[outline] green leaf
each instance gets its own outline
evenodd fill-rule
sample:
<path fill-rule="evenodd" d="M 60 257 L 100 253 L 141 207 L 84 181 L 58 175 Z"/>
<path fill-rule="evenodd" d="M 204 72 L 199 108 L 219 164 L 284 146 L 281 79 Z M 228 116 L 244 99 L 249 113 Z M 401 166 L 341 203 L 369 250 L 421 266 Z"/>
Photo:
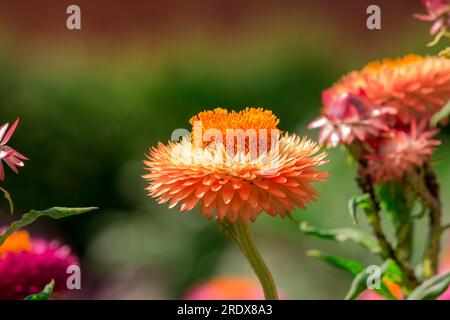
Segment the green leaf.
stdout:
<path fill-rule="evenodd" d="M 440 121 L 441 121 L 446 118 L 450 115 L 450 100 L 449 100 L 446 105 L 433 115 L 430 121 L 430 126 L 433 128 L 437 127 Z M 450 52 L 447 47 L 448 52 Z"/>
<path fill-rule="evenodd" d="M 306 252 L 306 256 L 314 257 L 342 270 L 346 271 L 355 276 L 364 270 L 364 265 L 354 260 L 326 255 L 316 250 L 310 250 Z"/>
<path fill-rule="evenodd" d="M 395 300 L 396 298 L 390 291 L 386 284 L 386 281 L 391 281 L 391 278 L 395 278 L 394 274 L 397 274 L 398 268 L 395 263 L 391 260 L 387 260 L 380 268 L 380 289 L 372 289 L 377 293 L 391 300 Z M 368 289 L 367 281 L 372 274 L 365 269 L 358 273 L 355 277 L 351 285 L 350 289 L 345 298 L 347 300 L 353 300 L 357 298 L 361 293 Z"/>
<path fill-rule="evenodd" d="M 367 282 L 369 275 L 366 271 L 365 269 L 355 276 L 348 293 L 347 294 L 345 298 L 345 300 L 354 300 L 363 292 L 367 289 Z"/>
<path fill-rule="evenodd" d="M 442 274 L 437 275 L 427 280 L 420 285 L 409 295 L 408 300 L 434 300 L 446 291 L 450 284 L 450 270 L 449 272 Z"/>
<path fill-rule="evenodd" d="M 32 210 L 21 217 L 21 219 L 13 222 L 0 237 L 0 245 L 4 244 L 3 243 L 10 235 L 24 227 L 32 223 L 37 219 L 42 216 L 46 216 L 55 219 L 59 219 L 74 215 L 76 215 L 90 211 L 99 209 L 95 207 L 79 208 L 54 207 L 49 209 L 41 211 Z"/>
<path fill-rule="evenodd" d="M 370 199 L 370 195 L 368 194 L 365 194 L 361 195 L 355 196 L 350 199 L 348 204 L 349 210 L 349 211 L 353 224 L 357 224 L 357 211 L 358 207 L 363 209 L 367 209 L 370 208 L 371 204 Z"/>
<path fill-rule="evenodd" d="M 299 226 L 301 231 L 306 234 L 318 237 L 323 239 L 327 239 L 334 240 L 339 242 L 352 241 L 360 245 L 369 250 L 373 253 L 377 254 L 380 252 L 380 248 L 376 239 L 372 236 L 358 229 L 352 228 L 325 229 L 322 229 L 310 226 L 305 222 L 301 222 Z"/>
<path fill-rule="evenodd" d="M 10 209 L 10 210 L 11 215 L 14 211 L 14 204 L 11 197 L 10 193 L 5 189 L 1 187 L 0 186 L 0 191 L 2 191 L 4 195 L 4 198 L 8 201 Z"/>
<path fill-rule="evenodd" d="M 399 267 L 394 261 L 389 259 L 385 262 L 386 266 L 386 270 L 383 278 L 391 282 L 399 284 L 402 283 L 403 279 L 403 273 Z"/>
<path fill-rule="evenodd" d="M 448 47 L 440 51 L 439 55 L 450 59 L 450 47 Z"/>
<path fill-rule="evenodd" d="M 404 188 L 398 183 L 390 183 L 377 186 L 376 190 L 379 198 L 381 206 L 386 212 L 389 216 L 395 225 L 397 227 L 402 225 L 409 220 L 411 211 L 413 206 L 410 202 L 406 196 Z"/>
<path fill-rule="evenodd" d="M 23 300 L 48 300 L 53 291 L 55 283 L 53 279 L 52 280 L 52 281 L 45 286 L 42 292 L 35 294 L 29 295 Z"/>

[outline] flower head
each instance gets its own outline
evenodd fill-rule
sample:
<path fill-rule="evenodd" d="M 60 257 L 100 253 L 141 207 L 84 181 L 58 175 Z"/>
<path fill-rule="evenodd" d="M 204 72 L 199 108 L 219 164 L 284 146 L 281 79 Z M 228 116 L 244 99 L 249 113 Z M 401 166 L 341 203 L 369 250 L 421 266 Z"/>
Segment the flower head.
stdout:
<path fill-rule="evenodd" d="M 324 181 L 328 174 L 316 169 L 324 164 L 325 153 L 318 154 L 320 148 L 312 141 L 292 134 L 270 135 L 271 142 L 264 141 L 268 136 L 267 129 L 276 130 L 277 119 L 270 112 L 260 109 L 250 108 L 240 112 L 225 112 L 221 109 L 199 114 L 198 121 L 207 118 L 206 124 L 201 124 L 203 128 L 216 129 L 214 139 L 208 139 L 209 143 L 193 143 L 188 139 L 184 139 L 179 142 L 170 142 L 166 145 L 159 143 L 157 147 L 152 148 L 144 163 L 148 172 L 144 177 L 149 183 L 147 189 L 150 196 L 157 198 L 159 203 L 168 203 L 170 209 L 178 205 L 181 211 L 188 211 L 199 205 L 203 216 L 211 218 L 216 214 L 219 220 L 226 219 L 233 223 L 239 218 L 246 223 L 249 219 L 254 221 L 261 212 L 265 211 L 273 216 L 279 215 L 283 217 L 296 207 L 305 208 L 305 205 L 315 200 L 318 193 L 311 185 L 312 182 Z M 230 129 L 240 129 L 244 132 L 252 131 L 256 135 L 245 136 L 239 141 L 239 137 L 227 135 L 225 140 L 221 133 Z M 217 120 L 217 128 L 212 127 Z"/>
<path fill-rule="evenodd" d="M 0 126 L 0 180 L 4 181 L 5 173 L 3 165 L 3 160 L 17 175 L 18 171 L 18 167 L 24 167 L 24 161 L 29 159 L 23 155 L 10 147 L 6 145 L 9 141 L 17 126 L 19 122 L 18 118 L 13 124 L 8 131 L 9 123 L 5 123 Z"/>
<path fill-rule="evenodd" d="M 264 295 L 260 285 L 251 279 L 246 277 L 217 277 L 203 283 L 201 283 L 188 290 L 185 296 L 185 300 L 260 300 L 264 299 Z"/>
<path fill-rule="evenodd" d="M 370 104 L 365 98 L 363 91 L 358 95 L 351 94 L 345 92 L 333 99 L 330 95 L 329 91 L 325 90 L 322 95 L 322 98 L 324 106 L 322 115 L 308 125 L 310 129 L 320 128 L 319 142 L 327 144 L 329 146 L 335 147 L 339 144 L 351 144 L 355 140 L 364 141 L 369 137 L 373 137 L 378 136 L 381 132 L 389 129 L 387 121 L 389 116 L 396 114 L 396 110 L 389 107 L 377 107 Z"/>
<path fill-rule="evenodd" d="M 416 14 L 415 17 L 420 20 L 425 21 L 433 21 L 432 27 L 430 29 L 430 34 L 435 35 L 444 30 L 450 27 L 450 2 L 447 0 L 421 0 L 422 4 L 427 11 L 427 15 L 420 14 Z"/>
<path fill-rule="evenodd" d="M 18 231 L 9 237 L 0 247 L 0 300 L 24 299 L 27 295 L 40 292 L 44 287 L 48 283 L 53 279 L 55 280 L 55 292 L 66 290 L 67 268 L 71 265 L 78 264 L 77 258 L 71 254 L 69 246 L 62 246 L 55 241 L 48 242 L 42 239 L 34 239 L 29 236 L 28 232 L 24 231 Z"/>
<path fill-rule="evenodd" d="M 411 172 L 416 166 L 421 166 L 430 159 L 431 155 L 434 150 L 441 142 L 432 138 L 438 133 L 438 129 L 432 130 L 426 130 L 426 120 L 422 121 L 417 127 L 415 119 L 411 124 L 409 131 L 394 129 L 387 133 L 385 137 L 372 142 L 373 153 L 366 155 L 367 165 L 367 170 L 375 181 L 387 182 L 401 179 L 406 173 Z"/>
<path fill-rule="evenodd" d="M 402 58 L 393 60 L 388 59 L 383 61 L 370 63 L 360 71 L 353 72 L 345 76 L 329 90 L 331 99 L 338 99 L 343 93 L 358 94 L 361 90 L 365 93 L 367 101 L 371 104 L 378 106 L 389 106 L 396 109 L 398 118 L 404 123 L 408 123 L 413 115 L 419 118 L 426 116 L 431 116 L 442 108 L 450 98 L 450 60 L 443 57 L 423 57 L 415 55 L 409 55 Z"/>

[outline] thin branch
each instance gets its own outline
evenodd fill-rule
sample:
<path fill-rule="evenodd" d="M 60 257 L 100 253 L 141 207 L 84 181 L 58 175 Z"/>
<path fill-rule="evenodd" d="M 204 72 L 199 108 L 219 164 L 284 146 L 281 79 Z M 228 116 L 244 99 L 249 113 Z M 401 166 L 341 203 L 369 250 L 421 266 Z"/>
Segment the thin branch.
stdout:
<path fill-rule="evenodd" d="M 428 246 L 423 259 L 423 269 L 424 277 L 428 278 L 436 274 L 438 269 L 438 263 L 440 248 L 440 237 L 442 233 L 442 227 L 441 225 L 442 215 L 440 193 L 440 187 L 436 175 L 430 165 L 426 164 L 423 171 L 420 175 L 416 174 L 411 180 L 411 185 L 414 190 L 421 199 L 424 205 L 429 208 L 429 227 Z"/>
<path fill-rule="evenodd" d="M 387 259 L 392 259 L 403 271 L 406 278 L 406 282 L 405 285 L 410 289 L 415 288 L 419 283 L 419 282 L 408 260 L 402 259 L 399 256 L 387 239 L 382 229 L 380 213 L 381 208 L 371 181 L 370 175 L 364 175 L 360 174 L 357 180 L 359 186 L 363 192 L 369 194 L 372 204 L 372 210 L 367 210 L 366 213 L 373 232 L 379 243 L 382 250 L 382 258 Z"/>

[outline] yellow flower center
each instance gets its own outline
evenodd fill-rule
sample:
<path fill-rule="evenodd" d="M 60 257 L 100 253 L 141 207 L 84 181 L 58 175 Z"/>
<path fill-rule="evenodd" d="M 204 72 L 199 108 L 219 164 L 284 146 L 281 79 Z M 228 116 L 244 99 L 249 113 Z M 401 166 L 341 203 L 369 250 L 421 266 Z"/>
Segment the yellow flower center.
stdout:
<path fill-rule="evenodd" d="M 277 125 L 279 124 L 279 120 L 271 111 L 260 108 L 247 108 L 238 112 L 234 111 L 230 111 L 221 108 L 217 108 L 213 110 L 201 112 L 197 115 L 191 118 L 189 122 L 193 127 L 193 135 L 195 135 L 196 126 L 200 123 L 202 134 L 208 135 L 207 131 L 214 130 L 222 134 L 222 142 L 226 143 L 227 135 L 235 133 L 240 130 L 247 134 L 246 139 L 249 139 L 249 134 L 248 130 L 250 130 L 256 135 L 255 138 L 259 139 L 261 134 L 265 134 L 267 139 L 267 145 L 270 149 L 270 141 L 272 130 L 277 130 Z M 214 139 L 203 141 L 203 146 L 207 146 Z M 248 148 L 248 140 L 244 143 Z"/>
<path fill-rule="evenodd" d="M 375 61 L 368 64 L 363 68 L 363 71 L 376 72 L 383 68 L 390 68 L 390 69 L 408 66 L 408 65 L 424 60 L 424 57 L 423 57 L 419 55 L 412 54 L 410 54 L 403 57 L 395 59 L 384 59 L 379 61 Z"/>
<path fill-rule="evenodd" d="M 227 129 L 256 129 L 254 130 L 263 129 L 276 129 L 279 122 L 279 120 L 271 111 L 260 108 L 247 108 L 239 112 L 233 111 L 229 112 L 227 109 L 217 108 L 213 110 L 201 112 L 197 115 L 191 118 L 189 122 L 193 126 L 195 121 L 201 121 L 203 130 L 207 130 L 212 128 L 220 130 L 225 135 Z"/>
<path fill-rule="evenodd" d="M 29 233 L 26 231 L 18 231 L 9 236 L 6 240 L 0 247 L 0 257 L 8 253 L 17 253 L 27 251 L 31 251 L 32 247 L 31 239 Z"/>

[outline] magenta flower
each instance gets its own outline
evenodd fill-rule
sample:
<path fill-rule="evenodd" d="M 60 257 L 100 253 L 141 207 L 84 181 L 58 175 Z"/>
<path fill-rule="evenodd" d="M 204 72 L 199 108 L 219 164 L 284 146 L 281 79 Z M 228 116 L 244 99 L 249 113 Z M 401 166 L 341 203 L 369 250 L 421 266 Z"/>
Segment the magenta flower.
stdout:
<path fill-rule="evenodd" d="M 16 128 L 19 123 L 19 118 L 13 124 L 8 131 L 9 123 L 5 123 L 0 126 L 0 179 L 2 182 L 5 178 L 5 173 L 3 165 L 3 161 L 18 175 L 18 167 L 24 167 L 24 161 L 29 159 L 23 155 L 10 147 L 6 145 L 9 141 Z"/>
<path fill-rule="evenodd" d="M 389 107 L 377 107 L 372 105 L 366 100 L 363 91 L 358 95 L 347 93 L 341 94 L 338 98 L 333 100 L 328 90 L 324 90 L 322 96 L 324 107 L 322 115 L 309 124 L 309 129 L 320 129 L 319 138 L 319 143 L 324 143 L 329 146 L 335 147 L 339 144 L 351 144 L 355 140 L 364 141 L 368 138 L 378 136 L 381 132 L 389 129 L 388 120 L 388 116 L 396 114 L 396 110 Z"/>
<path fill-rule="evenodd" d="M 418 19 L 424 21 L 434 21 L 434 22 L 430 30 L 430 35 L 435 35 L 441 32 L 445 31 L 446 28 L 450 27 L 450 4 L 449 0 L 421 0 L 422 4 L 426 9 L 428 13 L 424 15 L 420 14 L 413 15 Z"/>
<path fill-rule="evenodd" d="M 11 300 L 24 299 L 27 295 L 38 293 L 54 278 L 55 284 L 54 292 L 66 291 L 67 269 L 70 265 L 78 265 L 78 261 L 76 257 L 71 254 L 71 249 L 65 245 L 61 245 L 56 241 L 48 241 L 41 239 L 31 239 L 26 231 L 19 231 L 9 237 L 4 244 L 0 246 L 0 300 Z"/>

